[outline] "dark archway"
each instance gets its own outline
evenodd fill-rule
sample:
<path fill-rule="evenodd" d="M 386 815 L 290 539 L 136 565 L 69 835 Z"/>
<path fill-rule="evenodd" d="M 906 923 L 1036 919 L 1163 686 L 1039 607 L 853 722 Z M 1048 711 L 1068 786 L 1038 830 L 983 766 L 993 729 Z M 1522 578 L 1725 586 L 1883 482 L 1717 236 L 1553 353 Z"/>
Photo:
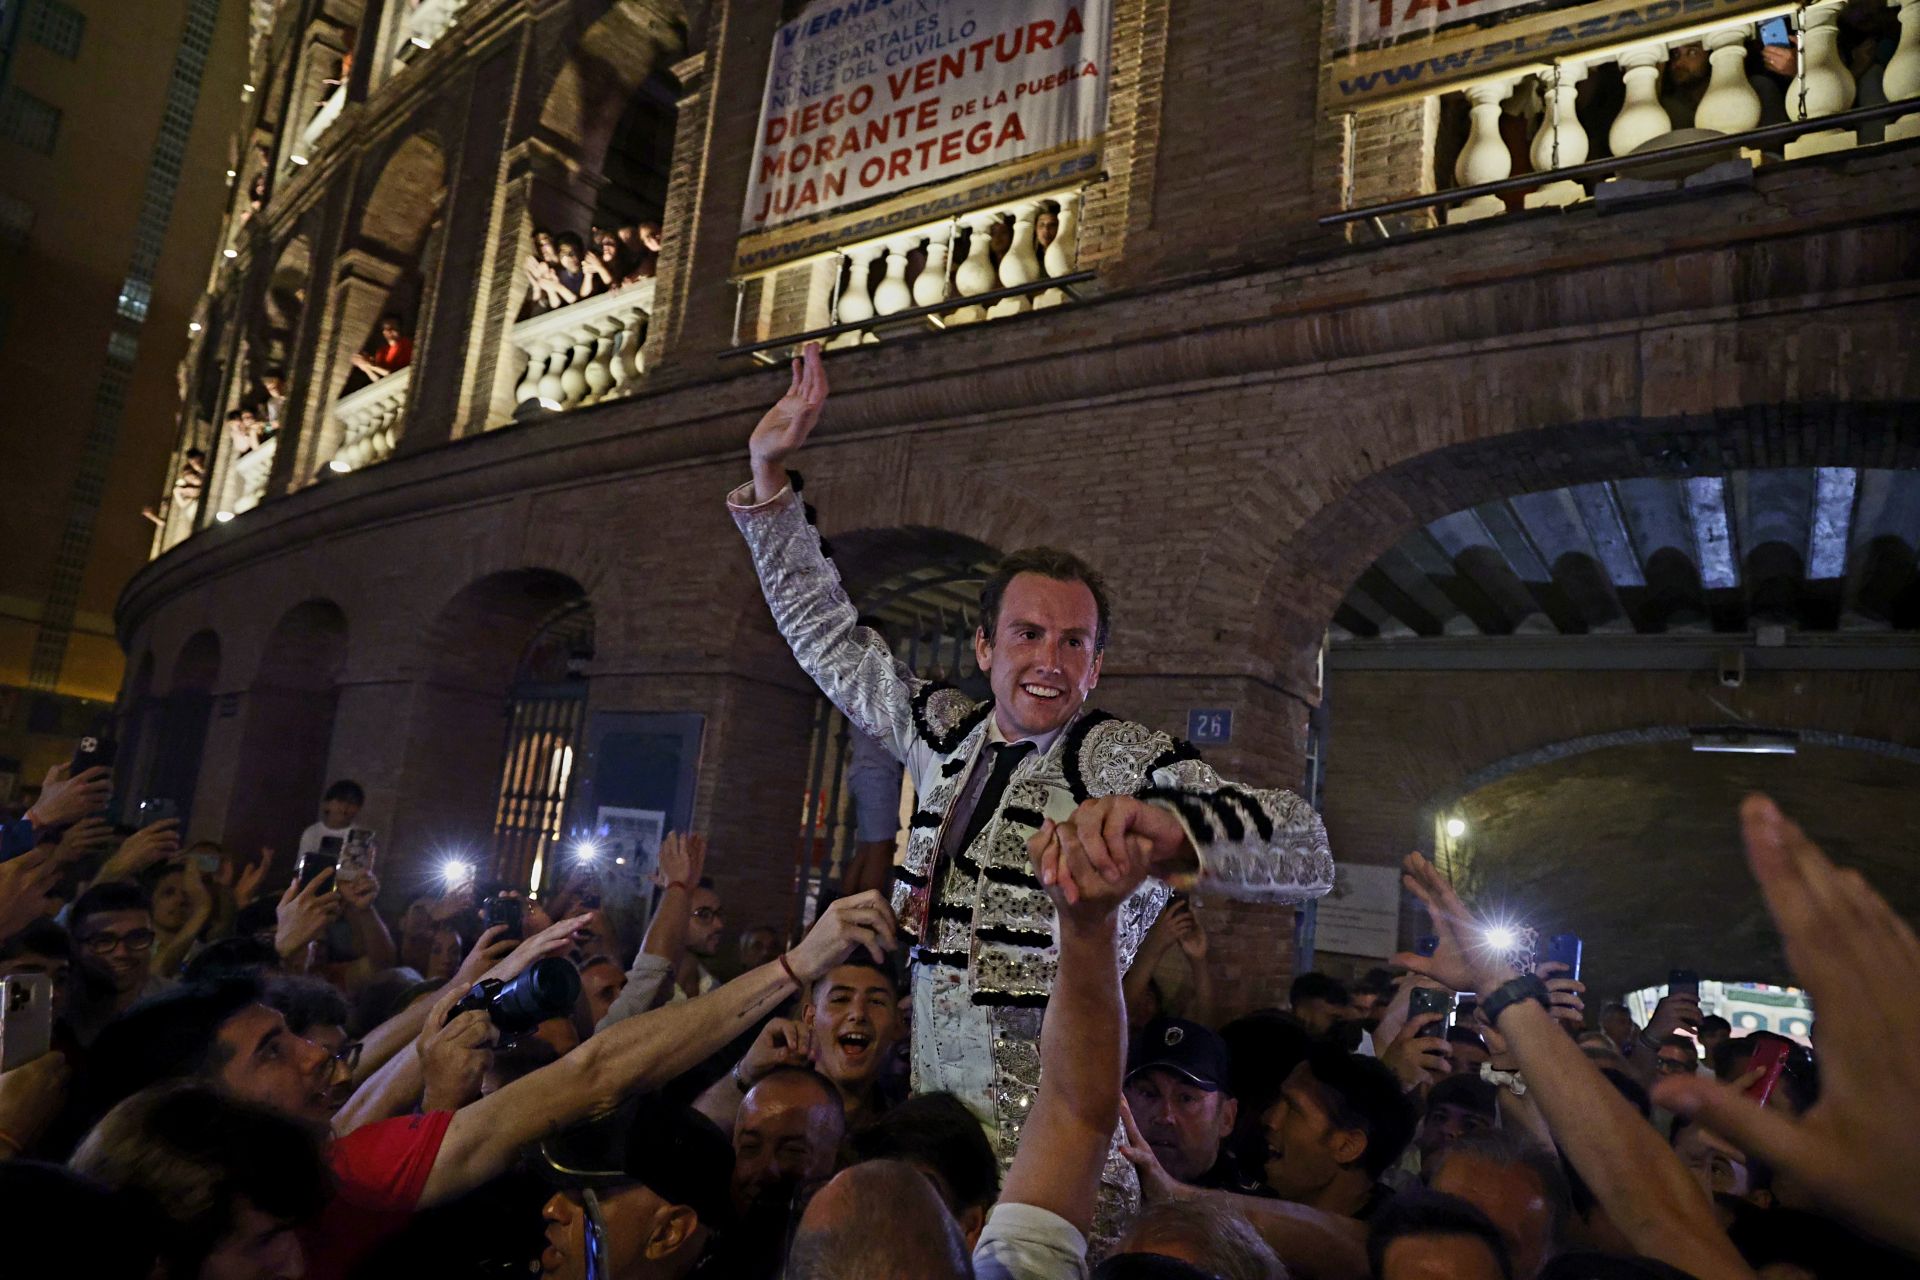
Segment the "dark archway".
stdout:
<path fill-rule="evenodd" d="M 413 688 L 408 734 L 397 775 L 389 782 L 395 838 L 384 857 L 406 869 L 405 884 L 424 883 L 430 866 L 450 852 L 489 865 L 500 808 L 503 763 L 514 729 L 514 690 L 523 670 L 546 668 L 537 640 L 549 623 L 587 601 L 585 589 L 572 577 L 552 570 L 530 567 L 491 573 L 464 586 L 439 610 L 420 641 L 421 662 Z M 551 764 L 551 750 L 541 760 Z"/>
<path fill-rule="evenodd" d="M 245 715 L 231 804 L 223 830 L 226 840 L 242 853 L 267 845 L 280 855 L 267 881 L 276 884 L 291 875 L 299 832 L 313 820 L 326 777 L 337 699 L 337 687 L 347 659 L 348 625 L 344 612 L 332 601 L 314 598 L 293 607 L 278 620 L 267 639 L 255 677 L 245 696 Z"/>
<path fill-rule="evenodd" d="M 158 704 L 157 727 L 141 793 L 142 798 L 172 799 L 178 807 L 183 831 L 192 832 L 193 807 L 200 779 L 200 767 L 222 662 L 222 646 L 218 635 L 210 629 L 196 632 L 183 644 L 172 666 L 168 691 Z"/>

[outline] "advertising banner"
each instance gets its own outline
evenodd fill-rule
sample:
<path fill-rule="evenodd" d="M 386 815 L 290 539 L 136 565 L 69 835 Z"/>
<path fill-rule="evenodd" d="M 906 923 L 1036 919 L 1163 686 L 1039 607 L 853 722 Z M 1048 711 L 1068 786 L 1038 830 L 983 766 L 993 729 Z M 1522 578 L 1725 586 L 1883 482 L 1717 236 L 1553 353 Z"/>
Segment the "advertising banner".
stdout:
<path fill-rule="evenodd" d="M 742 222 L 743 233 L 759 232 L 901 191 L 1060 149 L 1097 144 L 1105 127 L 1110 11 L 1108 0 L 819 0 L 775 34 Z"/>
<path fill-rule="evenodd" d="M 1323 105 L 1330 114 L 1434 93 L 1449 85 L 1502 74 L 1523 75 L 1595 50 L 1610 50 L 1782 9 L 1781 4 L 1752 0 L 1597 0 L 1587 3 L 1528 0 L 1335 0 L 1334 50 L 1329 60 Z"/>

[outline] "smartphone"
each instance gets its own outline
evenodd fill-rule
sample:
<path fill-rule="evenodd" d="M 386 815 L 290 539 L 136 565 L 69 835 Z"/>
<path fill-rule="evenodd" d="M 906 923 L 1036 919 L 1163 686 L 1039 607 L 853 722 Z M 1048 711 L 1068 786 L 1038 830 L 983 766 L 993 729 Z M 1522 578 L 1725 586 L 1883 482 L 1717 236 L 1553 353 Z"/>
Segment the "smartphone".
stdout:
<path fill-rule="evenodd" d="M 0 1071 L 10 1071 L 47 1053 L 51 1044 L 53 990 L 51 977 L 43 974 L 23 974 L 0 979 Z"/>
<path fill-rule="evenodd" d="M 372 873 L 376 856 L 375 832 L 369 829 L 351 828 L 345 838 L 340 850 L 337 880 L 356 880 Z"/>
<path fill-rule="evenodd" d="M 517 897 L 495 895 L 484 900 L 482 911 L 482 930 L 500 924 L 507 928 L 506 938 L 517 940 L 523 937 L 525 902 Z"/>
<path fill-rule="evenodd" d="M 1567 966 L 1567 971 L 1560 976 L 1577 981 L 1580 977 L 1582 954 L 1582 939 L 1576 934 L 1566 933 L 1555 935 L 1549 939 L 1544 959 L 1546 963 L 1559 963 Z"/>
<path fill-rule="evenodd" d="M 1414 947 L 1415 954 L 1424 957 L 1432 957 L 1437 950 L 1439 941 L 1438 935 L 1419 935 L 1415 940 Z"/>
<path fill-rule="evenodd" d="M 80 738 L 70 765 L 69 777 L 78 776 L 83 770 L 96 766 L 113 766 L 118 746 L 112 739 L 94 735 L 88 735 Z"/>
<path fill-rule="evenodd" d="M 1443 1022 L 1453 1011 L 1454 1000 L 1450 993 L 1427 987 L 1415 987 L 1410 995 L 1408 1022 L 1414 1022 L 1436 1014 L 1441 1015 Z"/>
<path fill-rule="evenodd" d="M 1700 993 L 1700 979 L 1698 973 L 1691 969 L 1673 969 L 1669 975 L 1669 994 L 1682 994 L 1689 995 L 1697 999 Z"/>
<path fill-rule="evenodd" d="M 323 837 L 318 849 L 301 855 L 297 873 L 299 885 L 303 888 L 314 880 L 323 870 L 338 868 L 342 841 L 340 837 Z M 325 893 L 335 891 L 335 884 L 330 881 L 320 892 Z"/>
<path fill-rule="evenodd" d="M 1747 1094 L 1761 1104 L 1765 1104 L 1778 1083 L 1794 1045 L 1787 1040 L 1770 1037 L 1761 1041 L 1755 1048 L 1748 1069 L 1764 1069 L 1761 1077 L 1747 1088 Z"/>
<path fill-rule="evenodd" d="M 1764 46 L 1791 47 L 1793 43 L 1788 19 L 1784 16 L 1779 16 L 1761 23 L 1759 29 L 1759 39 Z"/>
<path fill-rule="evenodd" d="M 136 808 L 135 827 L 145 828 L 161 821 L 174 820 L 179 817 L 178 805 L 172 799 L 157 798 L 140 801 Z"/>

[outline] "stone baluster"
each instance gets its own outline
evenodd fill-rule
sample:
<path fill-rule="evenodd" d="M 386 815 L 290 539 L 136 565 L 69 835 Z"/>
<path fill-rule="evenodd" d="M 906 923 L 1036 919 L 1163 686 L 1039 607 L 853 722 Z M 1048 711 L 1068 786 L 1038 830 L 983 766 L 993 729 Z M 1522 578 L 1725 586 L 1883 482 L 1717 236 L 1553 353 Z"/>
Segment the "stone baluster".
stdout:
<path fill-rule="evenodd" d="M 1608 140 L 1612 154 L 1616 157 L 1627 156 L 1648 142 L 1672 131 L 1670 118 L 1658 98 L 1660 69 L 1666 57 L 1665 45 L 1655 43 L 1628 50 L 1620 55 L 1618 61 L 1624 80 L 1624 101 L 1609 129 Z"/>
<path fill-rule="evenodd" d="M 1499 130 L 1501 103 L 1512 93 L 1515 83 L 1511 78 L 1472 84 L 1465 91 L 1470 111 L 1468 137 L 1455 164 L 1455 180 L 1462 187 L 1501 180 L 1511 175 L 1512 159 Z M 1446 220 L 1449 224 L 1470 221 L 1504 212 L 1505 205 L 1499 196 L 1488 194 L 1469 199 L 1447 211 Z"/>
<path fill-rule="evenodd" d="M 1815 119 L 1847 110 L 1853 102 L 1856 82 L 1837 50 L 1839 16 L 1845 7 L 1844 0 L 1823 0 L 1800 11 L 1795 22 L 1800 31 L 1799 73 L 1786 90 L 1786 107 L 1789 117 L 1796 121 Z M 1786 144 L 1784 155 L 1788 159 L 1852 148 L 1858 141 L 1854 130 L 1833 129 L 1803 135 Z"/>
<path fill-rule="evenodd" d="M 1533 140 L 1529 155 L 1533 169 L 1542 174 L 1584 163 L 1589 157 L 1590 141 L 1576 113 L 1577 86 L 1586 74 L 1586 64 L 1575 62 L 1556 65 L 1544 76 L 1545 114 Z M 1581 183 L 1565 179 L 1549 183 L 1525 197 L 1525 206 L 1529 208 L 1570 205 L 1586 198 L 1586 189 Z"/>
<path fill-rule="evenodd" d="M 883 243 L 869 243 L 851 247 L 846 255 L 850 265 L 847 279 L 839 298 L 837 321 L 841 324 L 858 324 L 871 319 L 876 313 L 873 299 L 869 289 L 870 270 L 873 263 L 886 248 Z"/>
<path fill-rule="evenodd" d="M 981 211 L 967 214 L 959 220 L 968 230 L 967 254 L 955 271 L 955 290 L 961 296 L 971 296 L 993 291 L 999 287 L 999 277 L 989 251 L 989 230 L 998 217 L 997 213 Z M 973 304 L 959 309 L 949 317 L 951 323 L 969 323 L 985 318 L 985 309 Z"/>
<path fill-rule="evenodd" d="M 591 386 L 586 370 L 595 356 L 598 336 L 591 324 L 583 323 L 570 328 L 560 340 L 568 345 L 571 353 L 560 377 L 563 407 L 569 410 L 579 406 L 585 399 Z"/>
<path fill-rule="evenodd" d="M 1057 199 L 1059 207 L 1054 240 L 1046 247 L 1043 259 L 1046 274 L 1051 278 L 1058 278 L 1071 273 L 1077 260 L 1077 235 L 1082 195 L 1077 191 L 1064 194 Z M 1035 296 L 1034 303 L 1035 308 L 1055 306 L 1065 302 L 1069 296 L 1061 288 L 1050 288 Z"/>
<path fill-rule="evenodd" d="M 516 406 L 538 398 L 540 394 L 540 382 L 545 371 L 546 351 L 542 344 L 528 342 L 518 347 L 521 355 L 526 361 L 521 377 L 515 388 L 514 401 Z"/>
<path fill-rule="evenodd" d="M 885 262 L 884 276 L 874 291 L 873 305 L 876 315 L 890 315 L 913 308 L 914 303 L 913 292 L 906 280 L 909 253 L 918 246 L 923 237 L 918 232 L 889 240 L 884 244 Z"/>
<path fill-rule="evenodd" d="M 1034 224 L 1041 207 L 1037 202 L 1027 202 L 1015 207 L 1011 242 L 999 265 L 1000 285 L 1008 287 L 1033 283 L 1042 277 L 1041 264 L 1034 240 Z M 1022 313 L 1031 309 L 1033 304 L 1030 296 L 1003 298 L 988 311 L 992 318 Z"/>
<path fill-rule="evenodd" d="M 1752 129 L 1759 123 L 1762 105 L 1746 74 L 1747 40 L 1753 28 L 1745 23 L 1710 31 L 1703 39 L 1711 67 L 1709 84 L 1696 108 L 1694 121 L 1695 127 L 1730 134 Z"/>
<path fill-rule="evenodd" d="M 945 301 L 953 294 L 949 277 L 949 253 L 955 225 L 951 221 L 938 224 L 927 232 L 927 256 L 921 272 L 911 286 L 914 305 L 929 308 Z"/>
<path fill-rule="evenodd" d="M 552 334 L 540 344 L 540 354 L 535 358 L 542 371 L 538 383 L 538 398 L 542 408 L 556 411 L 565 408 L 565 393 L 562 376 L 570 358 L 571 344 L 565 334 Z"/>
<path fill-rule="evenodd" d="M 611 385 L 604 398 L 622 397 L 635 390 L 644 368 L 641 352 L 648 312 L 636 307 L 613 317 L 613 331 L 609 339 L 605 358 Z"/>
<path fill-rule="evenodd" d="M 1920 0 L 1900 0 L 1898 19 L 1902 30 L 1895 52 L 1883 72 L 1882 88 L 1889 102 L 1920 97 Z M 1900 116 L 1886 125 L 1884 139 L 1891 141 L 1920 136 L 1920 112 Z"/>

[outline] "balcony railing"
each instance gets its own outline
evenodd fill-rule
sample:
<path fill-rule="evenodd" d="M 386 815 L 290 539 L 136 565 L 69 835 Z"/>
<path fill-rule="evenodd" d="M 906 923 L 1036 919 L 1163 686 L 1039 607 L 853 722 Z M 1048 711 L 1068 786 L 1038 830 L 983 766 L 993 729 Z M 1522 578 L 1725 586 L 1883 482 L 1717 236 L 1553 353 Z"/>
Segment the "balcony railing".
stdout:
<path fill-rule="evenodd" d="M 729 354 L 757 355 L 797 338 L 823 336 L 833 348 L 879 341 L 882 332 L 899 326 L 944 328 L 1061 305 L 1074 297 L 1071 286 L 1088 278 L 1075 270 L 1082 191 L 1075 189 L 1029 197 L 853 244 L 805 262 L 750 277 L 743 289 L 757 282 L 763 292 L 775 289 L 774 277 L 799 269 L 809 271 L 803 315 L 773 317 L 773 332 L 735 333 L 739 344 Z M 1052 238 L 1042 246 L 1038 229 L 1043 218 L 1052 219 Z M 993 252 L 996 235 L 1003 239 L 997 261 Z"/>
<path fill-rule="evenodd" d="M 279 440 L 275 438 L 260 443 L 233 461 L 226 487 L 227 499 L 216 511 L 216 519 L 224 522 L 257 506 L 265 496 Z"/>
<path fill-rule="evenodd" d="M 644 369 L 641 350 L 653 305 L 654 280 L 647 279 L 517 322 L 510 332 L 510 342 L 525 366 L 516 390 L 516 403 L 537 402 L 542 409 L 562 411 L 632 394 Z"/>
<path fill-rule="evenodd" d="M 421 0 L 404 19 L 403 35 L 407 43 L 421 49 L 431 48 L 447 31 L 467 4 L 467 0 Z"/>
<path fill-rule="evenodd" d="M 334 415 L 343 428 L 341 443 L 328 462 L 329 469 L 336 472 L 353 471 L 385 460 L 392 455 L 407 402 L 412 368 L 408 366 L 342 397 L 334 405 Z"/>
<path fill-rule="evenodd" d="M 1822 0 L 1790 16 L 1799 37 L 1797 75 L 1782 94 L 1787 124 L 1762 127 L 1763 103 L 1747 73 L 1755 17 L 1689 33 L 1685 40 L 1657 41 L 1602 55 L 1571 58 L 1532 77 L 1496 77 L 1466 85 L 1467 135 L 1450 170 L 1455 189 L 1381 202 L 1322 219 L 1323 224 L 1367 220 L 1385 234 L 1387 217 L 1424 208 L 1439 210 L 1444 223 L 1463 223 L 1523 209 L 1563 207 L 1616 193 L 1605 179 L 1615 170 L 1658 180 L 1728 159 L 1742 159 L 1750 166 L 1843 150 L 1878 139 L 1878 122 L 1886 119 L 1885 141 L 1920 136 L 1920 100 L 1908 110 L 1853 111 L 1856 81 L 1837 49 L 1840 0 Z M 1901 7 L 1899 44 L 1880 77 L 1889 105 L 1920 96 L 1920 4 L 1907 0 Z M 1703 47 L 1708 69 L 1690 124 L 1675 120 L 1662 93 L 1663 67 L 1673 52 L 1693 43 Z M 1594 138 L 1576 108 L 1583 80 L 1610 63 L 1619 67 L 1621 102 L 1610 120 L 1593 120 Z M 1520 163 L 1502 132 L 1503 115 L 1538 115 Z M 1601 141 L 1612 160 L 1589 161 Z M 1428 151 L 1426 163 L 1439 168 L 1445 156 Z M 1869 122 L 1877 127 L 1866 132 L 1851 126 Z M 1828 117 L 1839 117 L 1833 127 L 1820 127 Z"/>
<path fill-rule="evenodd" d="M 295 164 L 304 164 L 314 153 L 321 138 L 339 118 L 344 110 L 347 100 L 347 89 L 343 81 L 327 98 L 311 120 L 301 131 L 299 147 L 290 154 L 289 159 Z"/>

